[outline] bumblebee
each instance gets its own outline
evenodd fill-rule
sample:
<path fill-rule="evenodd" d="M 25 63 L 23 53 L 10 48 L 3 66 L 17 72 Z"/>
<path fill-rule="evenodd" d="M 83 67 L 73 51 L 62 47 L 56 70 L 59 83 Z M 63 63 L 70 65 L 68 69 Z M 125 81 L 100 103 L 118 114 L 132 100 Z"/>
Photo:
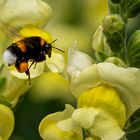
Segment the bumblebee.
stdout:
<path fill-rule="evenodd" d="M 46 56 L 47 54 L 49 58 L 50 56 L 51 58 L 52 48 L 54 48 L 62 52 L 65 52 L 57 48 L 52 46 L 52 43 L 56 41 L 56 40 L 50 43 L 46 42 L 42 37 L 36 36 L 30 36 L 32 37 L 27 37 L 23 38 L 16 42 L 11 44 L 5 51 L 3 55 L 4 57 L 4 59 L 8 65 L 9 66 L 14 65 L 18 72 L 23 73 L 24 73 L 28 76 L 29 84 L 31 80 L 30 77 L 30 69 L 33 64 L 36 64 L 45 60 L 46 60 Z M 29 61 L 33 62 L 29 65 Z"/>

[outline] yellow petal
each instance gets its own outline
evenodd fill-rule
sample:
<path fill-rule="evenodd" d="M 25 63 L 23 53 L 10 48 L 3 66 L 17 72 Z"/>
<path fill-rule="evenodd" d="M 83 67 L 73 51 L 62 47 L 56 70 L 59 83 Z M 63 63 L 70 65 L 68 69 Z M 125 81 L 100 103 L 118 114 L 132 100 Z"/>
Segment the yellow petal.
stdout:
<path fill-rule="evenodd" d="M 126 115 L 128 119 L 132 113 L 137 109 L 140 107 L 140 95 L 139 97 L 140 89 L 140 85 L 139 87 L 140 79 L 140 69 L 136 68 L 127 68 L 119 67 L 111 63 L 103 62 L 105 63 L 94 64 L 88 67 L 80 73 L 78 77 L 73 77 L 71 80 L 71 88 L 72 92 L 75 97 L 79 97 L 81 93 L 82 93 L 87 90 L 101 84 L 106 84 L 110 85 L 116 89 L 122 101 L 126 107 Z"/>
<path fill-rule="evenodd" d="M 9 140 L 8 139 L 10 136 L 14 128 L 14 115 L 12 111 L 6 106 L 2 104 L 0 104 L 0 133 L 1 139 L 5 140 Z"/>
<path fill-rule="evenodd" d="M 58 112 L 53 114 L 51 114 L 45 117 L 41 122 L 39 126 L 39 132 L 41 137 L 45 140 L 82 140 L 82 136 L 81 129 L 79 130 L 75 129 L 70 131 L 64 131 L 57 126 L 57 123 L 61 121 L 71 117 L 71 115 L 74 110 L 74 108 L 72 106 L 68 105 L 66 105 L 66 109 L 62 112 Z"/>
<path fill-rule="evenodd" d="M 92 107 L 102 109 L 104 110 L 113 116 L 117 121 L 121 128 L 123 128 L 124 124 L 126 120 L 126 112 L 125 107 L 119 96 L 119 95 L 116 90 L 112 87 L 108 85 L 100 85 L 93 88 L 82 93 L 78 99 L 78 106 L 79 108 L 84 107 Z"/>

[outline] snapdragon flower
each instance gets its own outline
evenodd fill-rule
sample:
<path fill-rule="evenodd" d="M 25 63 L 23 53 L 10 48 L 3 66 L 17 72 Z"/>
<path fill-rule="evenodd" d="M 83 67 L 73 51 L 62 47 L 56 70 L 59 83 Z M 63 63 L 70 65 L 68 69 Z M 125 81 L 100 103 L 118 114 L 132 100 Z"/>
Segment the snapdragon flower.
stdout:
<path fill-rule="evenodd" d="M 73 48 L 70 48 L 69 53 L 68 72 L 71 79 L 71 90 L 73 95 L 77 98 L 78 102 L 77 109 L 76 108 L 68 119 L 58 120 L 58 126 L 61 130 L 66 131 L 72 131 L 75 127 L 79 127 L 83 128 L 87 131 L 91 138 L 95 137 L 102 140 L 117 140 L 122 138 L 125 134 L 123 129 L 127 119 L 140 107 L 140 101 L 139 103 L 140 98 L 139 94 L 140 90 L 139 84 L 140 74 L 140 70 L 137 68 L 132 68 L 128 67 L 128 68 L 118 66 L 110 62 L 98 63 L 97 65 L 94 60 L 85 54 Z M 47 124 L 45 124 L 47 128 Z"/>
<path fill-rule="evenodd" d="M 85 130 L 86 139 L 92 140 L 115 140 L 126 139 L 125 132 L 128 133 L 127 128 L 125 128 L 125 124 L 130 123 L 130 131 L 137 131 L 140 127 L 135 122 L 139 121 L 139 117 L 131 124 L 130 118 L 136 110 L 140 108 L 140 85 L 140 71 L 139 66 L 140 62 L 139 45 L 140 47 L 139 38 L 140 32 L 136 31 L 128 40 L 127 35 L 127 24 L 128 18 L 135 17 L 139 12 L 138 7 L 139 3 L 135 1 L 131 1 L 130 6 L 126 1 L 114 0 L 108 0 L 109 6 L 110 15 L 106 16 L 103 21 L 102 25 L 98 28 L 93 37 L 93 44 L 94 56 L 96 60 L 94 60 L 87 55 L 79 51 L 74 48 L 69 48 L 68 59 L 68 67 L 67 71 L 70 78 L 71 90 L 72 94 L 77 98 L 77 108 L 73 110 L 68 118 L 56 119 L 56 124 L 60 130 L 61 136 L 63 131 L 67 132 L 71 132 L 76 128 L 81 128 Z M 42 129 L 42 132 L 47 132 L 48 124 L 42 121 L 40 125 Z M 57 136 L 57 132 L 53 129 L 54 133 L 51 135 L 52 139 Z M 44 137 L 49 138 L 47 133 L 44 133 Z M 49 114 L 46 118 L 49 118 Z M 62 112 L 66 115 L 64 110 L 64 112 Z"/>
<path fill-rule="evenodd" d="M 39 126 L 39 131 L 40 135 L 43 140 L 82 140 L 82 129 L 79 127 L 78 126 L 73 129 L 74 130 L 69 131 L 61 130 L 58 125 L 59 122 L 66 119 L 70 121 L 71 122 L 71 119 L 70 118 L 74 110 L 73 106 L 67 105 L 66 104 L 65 109 L 63 112 L 59 112 L 52 114 L 49 115 L 44 118 L 41 122 Z M 71 127 L 71 123 L 70 123 L 69 122 L 68 127 Z"/>
<path fill-rule="evenodd" d="M 126 68 L 118 66 L 112 63 L 105 62 L 96 64 L 88 65 L 89 62 L 84 61 L 85 65 L 87 62 L 87 67 L 83 67 L 83 68 L 80 72 L 76 65 L 80 63 L 77 60 L 78 55 L 73 55 L 74 48 L 69 50 L 69 55 L 75 57 L 73 58 L 69 57 L 70 64 L 74 61 L 73 65 L 68 65 L 68 69 L 77 69 L 74 71 L 78 71 L 78 75 L 76 72 L 71 73 L 71 71 L 69 72 L 71 79 L 71 90 L 73 94 L 78 100 L 78 108 L 72 116 L 73 120 L 81 126 L 87 129 L 91 134 L 99 137 L 104 140 L 110 139 L 111 140 L 115 140 L 120 138 L 124 135 L 123 128 L 126 121 L 140 106 L 139 98 L 140 98 L 139 94 L 140 90 L 139 85 L 139 80 L 140 70 L 137 68 L 129 68 L 131 67 Z M 83 53 L 83 57 L 87 57 Z M 89 111 L 89 117 L 87 116 Z"/>

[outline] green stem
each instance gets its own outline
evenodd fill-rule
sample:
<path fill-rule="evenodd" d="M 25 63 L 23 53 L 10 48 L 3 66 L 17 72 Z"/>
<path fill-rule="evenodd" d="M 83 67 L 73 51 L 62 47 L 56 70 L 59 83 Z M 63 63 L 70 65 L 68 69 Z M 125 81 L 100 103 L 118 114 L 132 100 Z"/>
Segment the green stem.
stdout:
<path fill-rule="evenodd" d="M 127 21 L 125 24 L 124 39 L 124 43 L 125 55 L 126 64 L 128 64 L 128 56 L 127 43 Z"/>
<path fill-rule="evenodd" d="M 124 51 L 125 59 L 126 64 L 128 64 L 128 59 L 127 55 L 128 57 L 127 44 L 127 19 L 124 14 L 127 9 L 126 7 L 125 0 L 121 0 L 120 9 L 120 15 L 123 20 L 125 25 L 124 30 L 124 49 L 125 53 Z"/>

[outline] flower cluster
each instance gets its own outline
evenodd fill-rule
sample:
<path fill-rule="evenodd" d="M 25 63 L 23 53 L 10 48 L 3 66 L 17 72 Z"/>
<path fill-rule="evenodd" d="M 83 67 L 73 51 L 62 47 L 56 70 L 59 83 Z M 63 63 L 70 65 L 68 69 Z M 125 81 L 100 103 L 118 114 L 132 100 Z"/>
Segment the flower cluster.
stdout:
<path fill-rule="evenodd" d="M 138 11 L 137 6 L 140 2 L 134 3 L 134 7 L 119 0 L 109 0 L 109 6 L 110 14 L 104 18 L 103 23 L 98 28 L 93 36 L 92 47 L 94 54 L 92 57 L 83 52 L 79 51 L 76 42 L 68 51 L 68 56 L 64 59 L 64 56 L 59 52 L 52 50 L 52 54 L 50 58 L 46 56 L 46 60 L 36 64 L 36 68 L 31 67 L 30 72 L 30 76 L 33 83 L 41 74 L 45 73 L 49 70 L 52 72 L 62 74 L 69 82 L 71 92 L 77 101 L 77 108 L 66 103 L 64 111 L 62 111 L 47 115 L 39 124 L 39 133 L 42 139 L 47 140 L 106 140 L 117 140 L 125 138 L 127 134 L 127 128 L 125 128 L 127 122 L 134 112 L 140 108 L 140 71 L 139 67 L 140 55 L 139 50 L 140 42 L 139 40 L 140 32 L 136 31 L 127 41 L 127 19 L 137 15 L 136 11 Z M 7 43 L 14 42 L 20 39 L 19 36 L 11 40 L 7 38 L 7 34 L 15 32 L 16 31 L 7 32 L 6 28 L 11 29 L 12 26 L 19 28 L 18 33 L 22 36 L 26 37 L 37 36 L 43 38 L 47 43 L 52 43 L 55 39 L 42 27 L 47 24 L 52 14 L 52 10 L 48 4 L 40 0 L 20 0 L 16 1 L 16 6 L 13 4 L 15 0 L 0 1 L 0 12 L 2 16 L 0 18 L 0 27 L 1 31 L 0 35 L 2 38 L 1 42 L 0 55 L 5 51 Z M 19 73 L 14 66 L 9 67 L 5 65 L 1 55 L 0 58 L 0 131 L 0 140 L 8 140 L 14 128 L 14 115 L 12 110 L 18 103 L 21 96 L 31 87 L 27 81 L 28 76 L 24 73 Z M 125 4 L 128 9 L 128 11 L 123 9 Z M 69 61 L 65 65 L 65 59 Z"/>

